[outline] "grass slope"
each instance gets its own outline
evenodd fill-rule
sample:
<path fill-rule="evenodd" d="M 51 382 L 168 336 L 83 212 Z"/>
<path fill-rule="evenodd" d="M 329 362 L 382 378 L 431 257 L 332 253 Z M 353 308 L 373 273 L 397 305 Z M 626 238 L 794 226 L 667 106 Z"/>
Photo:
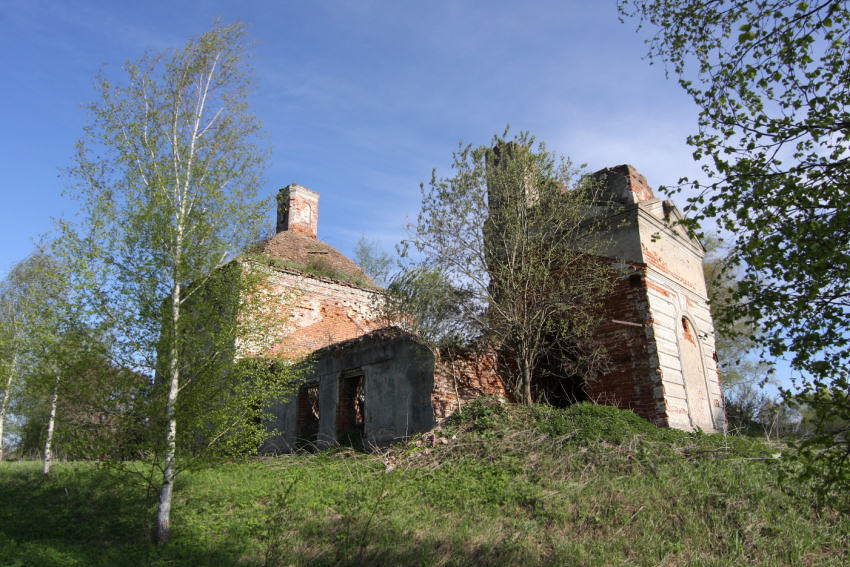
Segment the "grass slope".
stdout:
<path fill-rule="evenodd" d="M 158 547 L 149 543 L 155 504 L 144 488 L 87 463 L 58 465 L 50 483 L 42 483 L 37 463 L 5 463 L 0 468 L 0 565 L 474 565 L 847 565 L 849 521 L 835 512 L 812 508 L 809 490 L 783 481 L 786 465 L 777 448 L 752 438 L 684 433 L 657 429 L 631 413 L 585 403 L 562 411 L 544 406 L 507 408 L 486 399 L 470 406 L 439 430 L 378 455 L 339 450 L 226 464 L 185 474 L 177 481 L 172 543 Z"/>

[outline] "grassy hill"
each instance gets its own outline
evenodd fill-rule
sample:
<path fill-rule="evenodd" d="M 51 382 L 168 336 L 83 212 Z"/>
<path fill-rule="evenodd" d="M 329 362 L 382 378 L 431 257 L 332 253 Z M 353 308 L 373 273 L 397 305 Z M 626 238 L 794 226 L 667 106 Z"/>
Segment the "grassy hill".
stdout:
<path fill-rule="evenodd" d="M 850 521 L 832 510 L 815 508 L 808 488 L 783 480 L 791 464 L 781 457 L 781 448 L 753 438 L 659 430 L 629 412 L 584 403 L 564 410 L 547 407 L 504 407 L 488 399 L 468 406 L 441 429 L 375 455 L 345 449 L 224 464 L 183 474 L 177 482 L 172 543 L 158 547 L 149 543 L 156 498 L 145 487 L 85 462 L 58 465 L 50 483 L 41 482 L 38 463 L 14 462 L 0 465 L 0 564 L 7 565 L 594 565 L 846 565 L 850 559 Z"/>

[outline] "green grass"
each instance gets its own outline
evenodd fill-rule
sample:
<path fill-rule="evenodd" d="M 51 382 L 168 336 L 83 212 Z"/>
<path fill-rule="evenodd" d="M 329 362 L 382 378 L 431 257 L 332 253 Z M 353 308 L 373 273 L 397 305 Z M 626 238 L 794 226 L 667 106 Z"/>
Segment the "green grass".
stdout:
<path fill-rule="evenodd" d="M 632 414 L 601 406 L 580 405 L 563 411 L 542 406 L 505 408 L 487 400 L 471 405 L 432 436 L 421 437 L 379 455 L 340 450 L 226 464 L 184 474 L 176 486 L 172 543 L 158 547 L 149 543 L 156 502 L 145 491 L 90 464 L 60 464 L 49 483 L 41 482 L 38 463 L 5 463 L 0 469 L 0 565 L 471 565 L 847 565 L 849 521 L 831 510 L 815 510 L 809 490 L 782 480 L 788 466 L 778 448 L 757 439 L 659 430 Z"/>

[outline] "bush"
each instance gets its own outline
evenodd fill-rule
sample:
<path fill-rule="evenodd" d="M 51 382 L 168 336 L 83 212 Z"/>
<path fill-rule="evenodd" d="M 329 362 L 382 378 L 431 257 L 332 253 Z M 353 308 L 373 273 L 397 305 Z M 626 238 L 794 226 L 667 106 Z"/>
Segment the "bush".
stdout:
<path fill-rule="evenodd" d="M 480 432 L 496 429 L 503 423 L 508 413 L 502 402 L 498 399 L 493 397 L 486 396 L 477 399 L 466 405 L 460 410 L 451 415 L 446 424 L 455 427 L 460 427 L 466 425 Z"/>
<path fill-rule="evenodd" d="M 600 441 L 616 444 L 622 444 L 639 435 L 650 438 L 662 437 L 671 430 L 661 430 L 654 425 L 630 411 L 607 406 L 584 402 L 562 409 L 540 404 L 531 407 L 531 421 L 535 429 L 552 437 L 570 436 L 571 440 L 584 444 Z"/>

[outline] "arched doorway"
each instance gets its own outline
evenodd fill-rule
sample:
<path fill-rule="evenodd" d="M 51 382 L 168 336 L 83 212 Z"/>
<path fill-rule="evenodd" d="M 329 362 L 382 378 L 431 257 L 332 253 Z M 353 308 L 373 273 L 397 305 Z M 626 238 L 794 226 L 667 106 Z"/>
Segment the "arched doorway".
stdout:
<path fill-rule="evenodd" d="M 712 417 L 705 376 L 705 371 L 699 345 L 697 332 L 691 320 L 686 316 L 682 316 L 679 323 L 678 341 L 681 364 L 687 398 L 690 419 L 692 426 L 711 431 L 715 429 Z"/>

